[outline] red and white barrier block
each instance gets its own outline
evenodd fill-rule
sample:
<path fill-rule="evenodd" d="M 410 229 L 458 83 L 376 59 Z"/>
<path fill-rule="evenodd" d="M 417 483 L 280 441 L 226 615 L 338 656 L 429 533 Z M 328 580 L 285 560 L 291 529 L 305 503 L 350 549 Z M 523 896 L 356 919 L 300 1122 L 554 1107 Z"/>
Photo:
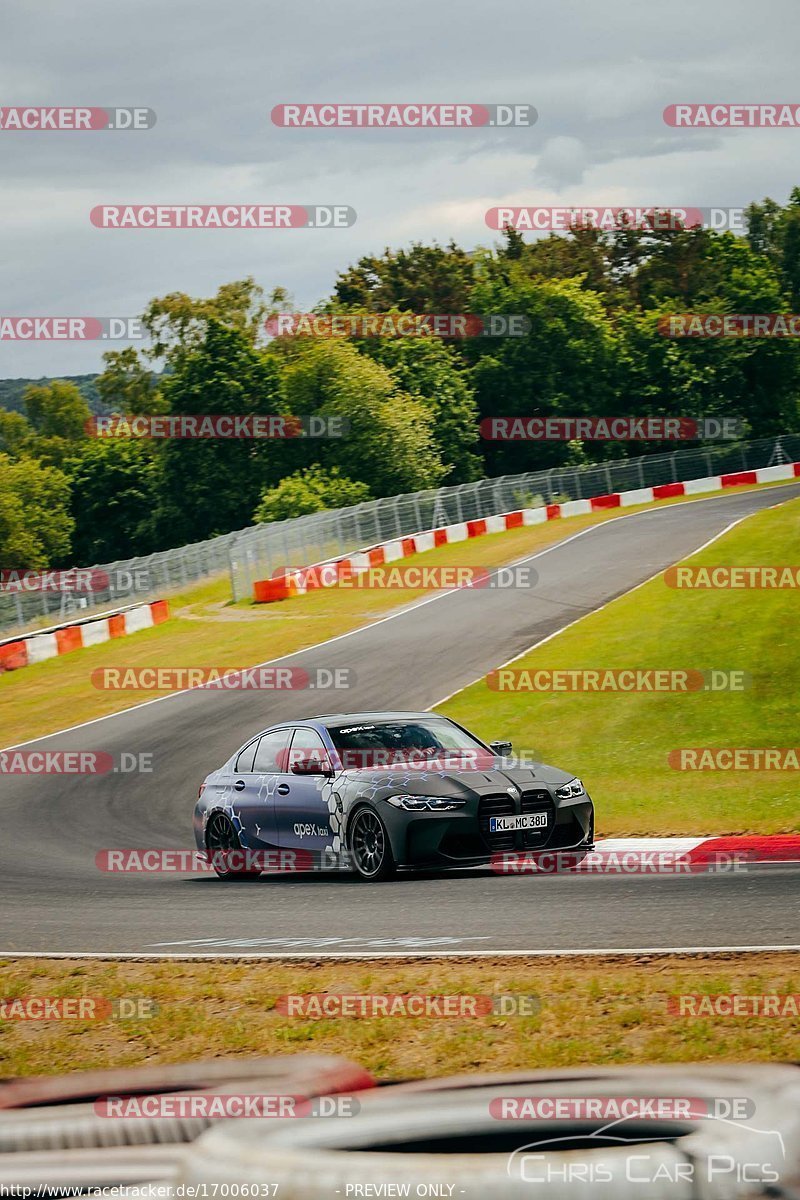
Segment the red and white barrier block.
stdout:
<path fill-rule="evenodd" d="M 109 641 L 162 623 L 170 617 L 168 600 L 158 600 L 94 618 L 25 635 L 17 639 L 0 643 L 0 673 L 47 660 L 86 647 Z"/>
<path fill-rule="evenodd" d="M 663 499 L 713 492 L 729 488 L 800 478 L 800 462 L 643 488 L 535 508 L 529 508 L 450 525 L 379 544 L 344 557 L 285 572 L 271 579 L 258 581 L 253 585 L 255 602 L 271 602 L 286 599 L 319 587 L 329 587 L 368 569 L 444 545 L 464 541 L 480 536 L 565 518 L 618 508 L 630 507 Z"/>

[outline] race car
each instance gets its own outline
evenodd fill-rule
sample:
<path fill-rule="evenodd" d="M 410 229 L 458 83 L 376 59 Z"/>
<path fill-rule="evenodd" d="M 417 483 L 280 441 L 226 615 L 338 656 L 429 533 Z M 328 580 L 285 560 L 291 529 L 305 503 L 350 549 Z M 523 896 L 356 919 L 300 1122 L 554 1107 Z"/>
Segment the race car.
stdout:
<path fill-rule="evenodd" d="M 222 880 L 252 878 L 276 863 L 295 862 L 300 869 L 348 868 L 369 882 L 388 880 L 397 870 L 470 866 L 490 862 L 498 855 L 539 851 L 592 849 L 594 832 L 594 806 L 581 781 L 570 773 L 539 762 L 513 759 L 511 742 L 484 743 L 452 720 L 432 712 L 360 712 L 281 722 L 248 739 L 220 769 L 209 774 L 202 783 L 193 817 L 197 848 Z"/>

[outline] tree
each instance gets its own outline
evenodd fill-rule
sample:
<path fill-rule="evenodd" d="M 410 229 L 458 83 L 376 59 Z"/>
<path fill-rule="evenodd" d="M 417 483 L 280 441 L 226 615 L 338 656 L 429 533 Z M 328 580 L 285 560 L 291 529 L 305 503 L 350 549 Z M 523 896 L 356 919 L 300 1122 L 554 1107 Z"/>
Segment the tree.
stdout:
<path fill-rule="evenodd" d="M 166 440 L 159 449 L 158 502 L 154 520 L 160 544 L 166 546 L 187 543 L 247 525 L 264 487 L 279 480 L 292 465 L 287 441 L 211 438 Z M 228 328 L 210 319 L 204 342 L 183 354 L 163 385 L 170 413 L 195 415 L 216 414 L 289 415 L 280 397 L 276 361 L 253 346 L 243 330 Z"/>
<path fill-rule="evenodd" d="M 481 419 L 504 416 L 540 416 L 565 417 L 610 415 L 616 409 L 616 335 L 599 296 L 584 289 L 582 280 L 546 280 L 526 277 L 524 265 L 511 263 L 504 279 L 489 279 L 476 286 L 473 298 L 477 312 L 521 314 L 528 318 L 531 330 L 524 336 L 467 339 L 463 352 L 471 363 L 470 380 L 475 391 Z M 488 474 L 517 473 L 567 462 L 570 453 L 565 442 L 489 441 L 484 442 Z"/>
<path fill-rule="evenodd" d="M 328 509 L 337 509 L 362 503 L 370 499 L 369 489 L 364 483 L 344 477 L 336 466 L 326 470 L 317 465 L 286 477 L 274 488 L 265 490 L 253 517 L 254 521 L 264 523 L 282 520 Z"/>
<path fill-rule="evenodd" d="M 74 384 L 59 380 L 54 380 L 46 385 L 29 385 L 23 394 L 27 416 L 36 436 L 35 453 L 38 458 L 53 465 L 59 465 L 77 442 L 84 440 L 87 435 L 87 427 L 91 414 L 85 398 Z"/>
<path fill-rule="evenodd" d="M 470 294 L 475 280 L 473 263 L 468 253 L 452 242 L 445 248 L 414 243 L 409 250 L 385 250 L 381 257 L 364 256 L 356 264 L 340 274 L 335 285 L 335 304 L 348 310 L 382 312 L 396 309 L 418 313 L 465 313 L 470 311 Z"/>
<path fill-rule="evenodd" d="M 40 570 L 62 562 L 69 553 L 71 532 L 74 524 L 69 512 L 69 484 L 62 471 L 29 458 L 12 461 L 6 454 L 0 454 L 0 568 L 7 570 Z"/>
<path fill-rule="evenodd" d="M 548 279 L 576 279 L 585 289 L 603 293 L 612 287 L 609 258 L 610 239 L 597 229 L 588 227 L 574 229 L 568 237 L 553 234 L 524 245 L 521 250 L 517 241 L 509 241 L 500 260 L 517 260 L 521 268 L 531 277 L 540 277 Z"/>
<path fill-rule="evenodd" d="M 118 351 L 109 351 L 104 354 L 105 370 L 96 381 L 98 390 L 104 404 L 112 411 L 129 415 L 140 414 L 154 414 L 166 411 L 166 401 L 160 386 L 161 378 L 146 365 L 134 346 L 130 346 Z"/>
<path fill-rule="evenodd" d="M 478 407 L 462 361 L 453 347 L 437 336 L 389 338 L 365 338 L 357 344 L 361 351 L 387 368 L 400 389 L 425 406 L 432 418 L 432 431 L 436 452 L 448 471 L 441 481 L 446 484 L 466 482 L 482 477 L 483 467 L 479 454 Z"/>
<path fill-rule="evenodd" d="M 72 555 L 78 563 L 89 564 L 148 554 L 155 548 L 153 514 L 158 502 L 158 471 L 157 452 L 152 443 L 130 438 L 89 440 L 74 457 L 67 459 L 64 465 L 71 487 L 71 510 L 75 525 L 72 541 Z"/>
<path fill-rule="evenodd" d="M 623 394 L 637 394 L 644 386 L 660 392 L 660 403 L 668 413 L 685 416 L 715 416 L 739 419 L 755 437 L 775 435 L 797 427 L 800 387 L 800 348 L 794 339 L 735 337 L 670 339 L 657 332 L 656 318 L 682 312 L 767 313 L 786 311 L 787 302 L 779 272 L 768 256 L 753 249 L 747 240 L 730 233 L 718 234 L 702 229 L 675 235 L 674 243 L 666 243 L 640 271 L 641 298 L 645 312 L 620 323 L 625 335 Z M 643 333 L 662 343 L 647 348 Z M 638 359 L 633 371 L 639 382 L 632 387 L 631 366 Z"/>
<path fill-rule="evenodd" d="M 790 296 L 793 310 L 797 311 L 800 306 L 800 187 L 792 190 L 787 207 L 782 207 L 768 197 L 760 204 L 751 204 L 746 210 L 748 226 L 747 240 L 755 251 L 767 257 L 779 271 L 785 289 Z"/>
<path fill-rule="evenodd" d="M 240 332 L 252 346 L 258 339 L 267 310 L 262 290 L 251 277 L 221 285 L 214 297 L 197 299 L 180 292 L 171 293 L 164 297 L 154 299 L 145 310 L 142 322 L 154 341 L 146 353 L 150 359 L 163 358 L 173 364 L 185 354 L 201 347 L 206 340 L 212 324 Z"/>
<path fill-rule="evenodd" d="M 19 413 L 0 409 L 0 452 L 5 454 L 12 458 L 17 458 L 23 455 L 30 446 L 33 435 L 33 431 L 28 421 Z"/>
<path fill-rule="evenodd" d="M 149 365 L 164 360 L 167 375 L 175 369 L 184 356 L 200 349 L 206 342 L 212 324 L 240 333 L 250 345 L 256 345 L 267 310 L 262 290 L 251 277 L 219 286 L 215 297 L 195 298 L 181 292 L 175 292 L 151 300 L 142 317 L 142 323 L 152 342 L 141 349 L 131 347 L 104 353 L 106 368 L 97 381 L 98 390 L 105 404 L 117 411 L 148 414 L 168 412 L 168 402 L 162 379 Z M 280 299 L 282 294 L 277 292 L 272 299 Z"/>
<path fill-rule="evenodd" d="M 425 404 L 401 391 L 387 368 L 363 355 L 349 342 L 292 338 L 291 358 L 284 351 L 282 389 L 287 406 L 293 414 L 315 414 L 325 417 L 336 417 L 346 423 L 346 436 L 304 445 L 324 467 L 338 466 L 347 477 L 364 482 L 375 497 L 437 486 L 446 471 L 437 451 L 431 411 Z"/>
<path fill-rule="evenodd" d="M 28 419 L 38 435 L 44 438 L 56 437 L 70 441 L 82 439 L 86 433 L 86 426 L 91 414 L 85 399 L 75 384 L 57 380 L 45 385 L 29 385 L 24 391 L 24 401 Z"/>

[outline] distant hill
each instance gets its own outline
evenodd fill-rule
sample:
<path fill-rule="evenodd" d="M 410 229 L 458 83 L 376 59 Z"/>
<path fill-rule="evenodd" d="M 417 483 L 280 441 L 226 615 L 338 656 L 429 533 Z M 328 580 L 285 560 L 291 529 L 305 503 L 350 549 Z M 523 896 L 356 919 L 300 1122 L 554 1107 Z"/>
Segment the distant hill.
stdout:
<path fill-rule="evenodd" d="M 105 410 L 95 385 L 98 373 L 85 375 L 31 378 L 0 379 L 0 408 L 17 412 L 24 413 L 23 394 L 26 387 L 31 384 L 46 385 L 58 379 L 75 384 L 84 396 L 93 414 L 103 413 Z"/>

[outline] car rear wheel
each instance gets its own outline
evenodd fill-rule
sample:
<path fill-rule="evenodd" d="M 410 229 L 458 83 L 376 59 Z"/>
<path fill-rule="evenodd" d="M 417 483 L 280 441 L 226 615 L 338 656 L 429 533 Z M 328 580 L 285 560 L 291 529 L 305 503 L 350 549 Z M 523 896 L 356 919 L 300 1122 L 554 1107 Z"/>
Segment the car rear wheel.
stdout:
<path fill-rule="evenodd" d="M 260 875 L 260 869 L 254 867 L 239 869 L 237 860 L 243 862 L 247 854 L 242 848 L 237 834 L 230 819 L 223 813 L 213 813 L 209 820 L 206 832 L 206 847 L 218 878 L 227 881 L 253 879 Z"/>
<path fill-rule="evenodd" d="M 391 878 L 395 873 L 395 864 L 387 831 L 379 816 L 371 808 L 362 808 L 353 817 L 349 838 L 352 861 L 356 871 L 362 879 L 373 881 L 382 881 Z"/>

